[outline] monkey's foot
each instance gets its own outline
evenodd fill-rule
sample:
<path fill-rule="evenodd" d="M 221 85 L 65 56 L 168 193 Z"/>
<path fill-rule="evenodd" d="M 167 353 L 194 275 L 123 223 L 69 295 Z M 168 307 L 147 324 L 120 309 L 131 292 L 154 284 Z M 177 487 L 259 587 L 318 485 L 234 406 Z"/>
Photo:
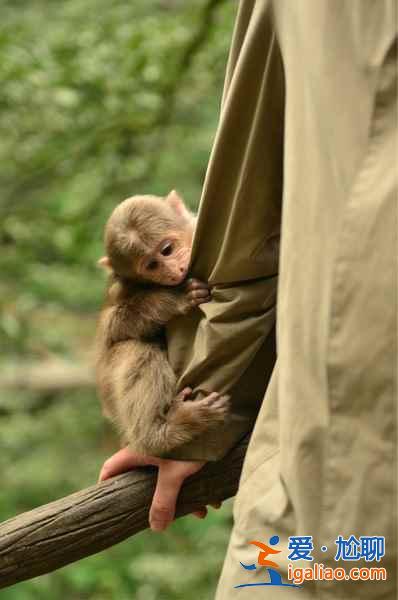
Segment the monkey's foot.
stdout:
<path fill-rule="evenodd" d="M 187 280 L 186 287 L 186 292 L 188 301 L 191 306 L 197 306 L 203 303 L 211 301 L 211 292 L 210 288 L 208 284 L 198 279 L 192 278 Z"/>
<path fill-rule="evenodd" d="M 170 449 L 187 442 L 189 442 L 196 436 L 225 421 L 228 413 L 229 405 L 229 396 L 221 396 L 219 393 L 212 393 L 200 400 L 190 400 L 180 401 L 173 404 L 167 415 L 167 444 Z"/>
<path fill-rule="evenodd" d="M 172 422 L 180 428 L 180 434 L 183 429 L 190 436 L 203 432 L 212 427 L 226 420 L 229 410 L 229 396 L 223 396 L 214 392 L 200 400 L 185 400 L 185 402 L 176 404 L 169 414 Z"/>
<path fill-rule="evenodd" d="M 197 406 L 197 416 L 202 420 L 211 424 L 211 422 L 223 422 L 227 416 L 230 406 L 230 397 L 227 395 L 221 395 L 215 392 L 212 392 L 203 399 L 194 401 Z"/>

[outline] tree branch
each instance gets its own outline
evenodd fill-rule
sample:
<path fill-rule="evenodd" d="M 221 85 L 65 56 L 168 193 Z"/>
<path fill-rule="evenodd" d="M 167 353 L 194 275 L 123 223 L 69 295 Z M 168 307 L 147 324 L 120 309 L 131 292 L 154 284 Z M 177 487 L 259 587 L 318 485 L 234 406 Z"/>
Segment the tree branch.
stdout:
<path fill-rule="evenodd" d="M 0 390 L 26 390 L 31 392 L 48 393 L 57 393 L 72 389 L 91 388 L 95 387 L 95 382 L 94 369 L 87 365 L 74 364 L 66 361 L 53 359 L 36 364 L 19 364 L 15 366 L 4 367 L 0 376 Z"/>
<path fill-rule="evenodd" d="M 149 509 L 156 481 L 156 472 L 154 468 L 144 468 L 129 472 L 13 518 L 0 525 L 0 588 L 47 573 L 110 547 L 147 528 Z M 179 496 L 176 517 L 181 517 L 211 502 L 224 500 L 235 495 L 248 442 L 248 436 L 222 460 L 208 464 L 196 474 L 186 480 Z"/>

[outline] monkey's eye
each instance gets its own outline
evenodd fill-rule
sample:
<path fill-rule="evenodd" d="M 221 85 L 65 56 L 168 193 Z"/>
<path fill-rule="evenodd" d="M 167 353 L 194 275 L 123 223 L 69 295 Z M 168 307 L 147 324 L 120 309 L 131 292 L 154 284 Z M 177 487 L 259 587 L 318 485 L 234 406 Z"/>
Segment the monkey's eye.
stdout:
<path fill-rule="evenodd" d="M 161 253 L 164 256 L 169 256 L 171 255 L 173 251 L 173 247 L 172 243 L 168 243 L 162 248 Z"/>
<path fill-rule="evenodd" d="M 147 270 L 153 271 L 157 269 L 158 265 L 158 262 L 156 260 L 152 260 L 146 265 Z"/>

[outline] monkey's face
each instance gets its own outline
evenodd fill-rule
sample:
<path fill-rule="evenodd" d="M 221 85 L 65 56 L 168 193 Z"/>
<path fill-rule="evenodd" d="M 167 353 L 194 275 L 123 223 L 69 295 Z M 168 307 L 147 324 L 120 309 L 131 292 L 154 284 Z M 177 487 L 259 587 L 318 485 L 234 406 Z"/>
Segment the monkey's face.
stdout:
<path fill-rule="evenodd" d="M 145 280 L 162 285 L 169 286 L 175 286 L 180 284 L 186 278 L 191 254 L 192 238 L 189 232 L 175 232 L 171 231 L 166 233 L 163 239 L 158 243 L 153 252 L 145 256 L 139 261 L 138 268 L 138 275 Z"/>
<path fill-rule="evenodd" d="M 185 206 L 183 201 L 174 190 L 165 198 L 150 196 L 134 196 L 125 200 L 115 208 L 106 226 L 105 235 L 107 255 L 100 259 L 99 264 L 119 276 L 136 281 L 144 281 L 167 286 L 177 286 L 186 278 L 190 260 L 195 219 Z"/>

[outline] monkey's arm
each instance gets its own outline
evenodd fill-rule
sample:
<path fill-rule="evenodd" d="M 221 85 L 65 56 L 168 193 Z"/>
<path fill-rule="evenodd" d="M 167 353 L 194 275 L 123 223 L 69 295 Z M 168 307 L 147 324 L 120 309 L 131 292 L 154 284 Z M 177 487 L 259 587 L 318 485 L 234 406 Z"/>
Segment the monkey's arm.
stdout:
<path fill-rule="evenodd" d="M 200 304 L 209 301 L 211 297 L 208 285 L 197 279 L 190 279 L 181 286 L 158 288 L 153 290 L 149 290 L 144 294 L 142 294 L 134 300 L 136 313 L 140 317 L 135 319 L 134 327 L 139 329 L 140 335 L 147 335 L 160 326 L 164 326 L 175 317 L 179 315 L 186 314 Z"/>
<path fill-rule="evenodd" d="M 108 346 L 125 340 L 149 337 L 156 334 L 160 328 L 178 315 L 185 314 L 200 304 L 210 300 L 210 293 L 208 285 L 196 279 L 191 279 L 181 286 L 175 287 L 159 287 L 140 290 L 127 300 L 105 307 L 101 315 L 100 326 Z"/>
<path fill-rule="evenodd" d="M 207 302 L 211 299 L 211 293 L 208 284 L 201 281 L 195 278 L 191 278 L 181 285 L 174 287 L 157 288 L 156 290 L 148 292 L 148 295 L 142 299 L 144 305 L 142 312 L 144 310 L 149 319 L 163 325 L 169 322 L 174 317 L 182 314 L 186 314 L 200 304 Z"/>

